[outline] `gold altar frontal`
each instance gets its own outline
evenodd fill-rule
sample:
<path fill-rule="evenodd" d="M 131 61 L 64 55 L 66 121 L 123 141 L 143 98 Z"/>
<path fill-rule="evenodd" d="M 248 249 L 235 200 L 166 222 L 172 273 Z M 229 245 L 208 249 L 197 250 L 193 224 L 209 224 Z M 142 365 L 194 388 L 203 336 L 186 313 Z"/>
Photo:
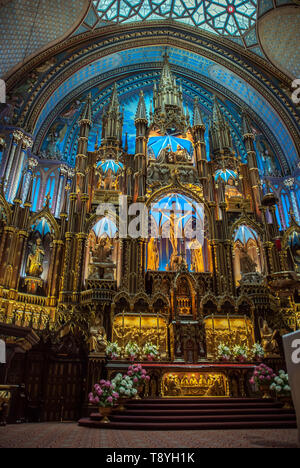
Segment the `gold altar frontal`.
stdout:
<path fill-rule="evenodd" d="M 234 316 L 230 315 L 224 316 L 217 315 L 219 316 L 209 316 L 204 319 L 207 350 L 207 356 L 210 358 L 215 357 L 219 345 L 223 343 L 229 346 L 240 345 L 244 345 L 250 348 L 252 347 L 255 341 L 253 323 L 251 319 L 245 316 Z"/>
<path fill-rule="evenodd" d="M 122 315 L 117 315 L 113 320 L 112 341 L 116 342 L 123 350 L 128 342 L 135 342 L 142 348 L 148 341 L 158 346 L 161 357 L 166 355 L 168 347 L 167 325 L 165 319 L 157 315 L 142 316 L 137 314 L 126 314 Z"/>
<path fill-rule="evenodd" d="M 162 396 L 166 397 L 229 397 L 229 390 L 228 379 L 223 373 L 211 372 L 178 372 L 174 373 L 165 373 L 162 380 Z"/>

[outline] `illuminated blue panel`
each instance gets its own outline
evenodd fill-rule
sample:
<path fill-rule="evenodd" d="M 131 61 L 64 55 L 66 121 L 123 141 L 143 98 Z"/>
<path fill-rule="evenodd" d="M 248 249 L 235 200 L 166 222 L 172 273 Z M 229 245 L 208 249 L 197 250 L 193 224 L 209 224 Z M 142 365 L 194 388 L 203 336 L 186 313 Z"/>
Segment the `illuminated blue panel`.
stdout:
<path fill-rule="evenodd" d="M 47 181 L 46 189 L 45 194 L 47 195 L 49 194 L 51 198 L 50 199 L 49 204 L 49 208 L 51 209 L 53 201 L 55 186 L 55 175 L 53 172 L 49 177 Z"/>
<path fill-rule="evenodd" d="M 287 226 L 289 226 L 290 222 L 289 216 L 290 206 L 290 201 L 287 193 L 283 190 L 282 189 L 281 196 L 281 201 L 283 209 L 286 225 Z"/>
<path fill-rule="evenodd" d="M 45 218 L 42 218 L 38 224 L 39 225 L 33 226 L 32 225 L 32 229 L 35 231 L 37 231 L 41 234 L 41 238 L 42 237 L 51 232 L 50 229 L 50 228 Z"/>
<path fill-rule="evenodd" d="M 223 169 L 221 170 L 217 170 L 215 174 L 215 179 L 216 181 L 220 179 L 220 178 L 226 182 L 227 183 L 230 178 L 236 179 L 237 177 L 237 173 L 232 170 L 228 169 Z"/>
<path fill-rule="evenodd" d="M 253 231 L 250 227 L 243 225 L 241 225 L 238 229 L 235 235 L 234 240 L 235 241 L 239 240 L 242 244 L 246 245 L 249 239 L 253 239 L 256 240 L 257 236 L 254 230 Z"/>
<path fill-rule="evenodd" d="M 169 135 L 165 135 L 167 136 L 151 137 L 150 137 L 149 141 L 148 146 L 154 153 L 156 157 L 158 156 L 163 149 L 169 146 L 172 151 L 174 152 L 176 151 L 178 146 L 182 149 L 186 149 L 190 154 L 192 150 L 192 145 L 190 141 L 185 139 L 180 138 Z"/>
<path fill-rule="evenodd" d="M 32 210 L 33 212 L 37 211 L 38 202 L 39 196 L 40 187 L 41 183 L 41 177 L 39 171 L 36 175 L 36 177 L 33 182 L 33 187 L 32 206 Z"/>
<path fill-rule="evenodd" d="M 215 34 L 231 36 L 237 37 L 242 35 L 256 23 L 256 14 L 257 0 L 216 0 L 210 1 L 198 0 L 100 0 L 95 0 L 94 4 L 98 12 L 99 18 L 103 21 L 120 23 L 125 22 L 132 22 L 150 20 L 157 20 L 170 19 L 182 22 L 191 26 L 195 26 Z"/>
<path fill-rule="evenodd" d="M 104 161 L 100 161 L 97 165 L 97 167 L 101 169 L 103 173 L 106 173 L 110 168 L 114 174 L 117 174 L 117 172 L 122 170 L 123 169 L 123 165 L 121 162 L 117 162 L 113 160 L 108 160 Z"/>
<path fill-rule="evenodd" d="M 117 230 L 116 224 L 110 219 L 106 217 L 103 217 L 93 228 L 93 229 L 97 237 L 102 237 L 100 236 L 106 235 L 110 238 L 114 238 L 116 234 Z"/>

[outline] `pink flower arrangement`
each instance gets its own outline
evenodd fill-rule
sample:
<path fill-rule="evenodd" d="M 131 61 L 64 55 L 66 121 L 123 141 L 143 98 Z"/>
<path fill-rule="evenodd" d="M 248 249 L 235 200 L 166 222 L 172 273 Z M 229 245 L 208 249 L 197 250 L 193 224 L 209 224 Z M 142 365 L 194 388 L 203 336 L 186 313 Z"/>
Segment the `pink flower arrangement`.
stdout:
<path fill-rule="evenodd" d="M 135 365 L 129 366 L 127 374 L 128 375 L 132 378 L 133 384 L 137 387 L 138 387 L 143 383 L 150 380 L 150 378 L 147 374 L 147 370 L 143 369 L 141 364 L 139 364 Z"/>
<path fill-rule="evenodd" d="M 249 381 L 251 385 L 255 385 L 255 384 L 259 386 L 266 384 L 270 384 L 272 381 L 276 376 L 273 370 L 264 364 L 263 363 L 256 367 L 255 367 L 252 378 Z"/>
<path fill-rule="evenodd" d="M 115 386 L 108 380 L 102 380 L 94 385 L 94 391 L 90 393 L 88 397 L 91 404 L 103 407 L 113 406 L 119 398 L 119 394 L 115 390 Z"/>

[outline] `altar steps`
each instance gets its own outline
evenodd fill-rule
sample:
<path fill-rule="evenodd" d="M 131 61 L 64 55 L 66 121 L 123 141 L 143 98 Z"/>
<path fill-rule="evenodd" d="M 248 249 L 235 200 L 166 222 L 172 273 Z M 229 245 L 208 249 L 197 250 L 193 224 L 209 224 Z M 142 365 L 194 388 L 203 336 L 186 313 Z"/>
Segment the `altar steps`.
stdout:
<path fill-rule="evenodd" d="M 272 400 L 248 399 L 204 398 L 202 399 L 173 399 L 139 400 L 128 401 L 126 412 L 114 412 L 110 417 L 110 424 L 101 423 L 101 415 L 97 413 L 91 414 L 90 418 L 84 418 L 79 421 L 79 426 L 112 429 L 157 430 L 191 430 L 261 428 L 296 428 L 296 419 L 294 411 L 283 409 L 281 404 Z"/>

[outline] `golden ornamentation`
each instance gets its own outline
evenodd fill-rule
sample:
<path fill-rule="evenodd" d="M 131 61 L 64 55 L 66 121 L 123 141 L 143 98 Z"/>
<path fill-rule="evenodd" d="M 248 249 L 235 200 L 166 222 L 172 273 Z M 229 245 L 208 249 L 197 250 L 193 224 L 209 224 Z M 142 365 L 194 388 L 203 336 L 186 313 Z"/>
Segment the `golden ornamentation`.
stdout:
<path fill-rule="evenodd" d="M 229 396 L 228 378 L 223 374 L 214 372 L 199 372 L 191 373 L 177 372 L 175 373 L 169 373 L 164 375 L 162 381 L 162 393 L 164 397 L 220 397 Z"/>

